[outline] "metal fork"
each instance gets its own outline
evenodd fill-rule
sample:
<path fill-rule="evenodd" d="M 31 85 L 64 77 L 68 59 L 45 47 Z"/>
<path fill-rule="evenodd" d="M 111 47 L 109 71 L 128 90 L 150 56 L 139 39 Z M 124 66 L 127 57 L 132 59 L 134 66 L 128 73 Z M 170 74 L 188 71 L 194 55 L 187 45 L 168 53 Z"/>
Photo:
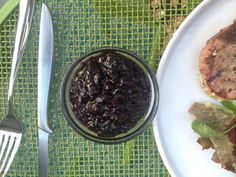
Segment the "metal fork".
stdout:
<path fill-rule="evenodd" d="M 14 112 L 13 105 L 13 87 L 15 82 L 16 74 L 18 70 L 20 62 L 25 46 L 28 36 L 31 24 L 32 19 L 35 0 L 20 0 L 19 7 L 19 12 L 17 28 L 14 48 L 12 61 L 12 65 L 9 85 L 8 96 L 8 108 L 7 113 L 3 119 L 0 124 L 0 173 L 3 177 L 6 175 L 18 149 L 21 141 L 22 135 L 22 127 L 21 123 L 16 116 Z"/>

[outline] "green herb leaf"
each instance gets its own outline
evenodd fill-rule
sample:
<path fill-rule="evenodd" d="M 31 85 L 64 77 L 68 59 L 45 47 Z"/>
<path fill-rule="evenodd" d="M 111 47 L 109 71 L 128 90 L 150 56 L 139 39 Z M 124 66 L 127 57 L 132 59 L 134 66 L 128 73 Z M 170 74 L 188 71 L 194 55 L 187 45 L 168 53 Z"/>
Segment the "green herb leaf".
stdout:
<path fill-rule="evenodd" d="M 224 135 L 224 132 L 219 131 L 215 130 L 212 128 L 207 124 L 200 120 L 195 119 L 192 123 L 192 129 L 202 137 L 206 138 L 215 137 L 219 137 Z"/>
<path fill-rule="evenodd" d="M 205 138 L 219 137 L 224 135 L 236 127 L 236 124 L 228 129 L 227 129 L 224 131 L 220 131 L 216 130 L 210 126 L 206 123 L 201 120 L 195 119 L 192 123 L 192 129 L 202 137 Z"/>
<path fill-rule="evenodd" d="M 219 109 L 225 112 L 226 113 L 230 114 L 234 114 L 235 113 L 231 110 L 223 106 L 214 104 L 209 102 L 208 101 L 205 105 L 208 107 L 214 108 L 215 109 Z"/>
<path fill-rule="evenodd" d="M 226 108 L 234 112 L 235 115 L 236 113 L 236 106 L 233 102 L 228 100 L 225 100 L 220 103 Z"/>

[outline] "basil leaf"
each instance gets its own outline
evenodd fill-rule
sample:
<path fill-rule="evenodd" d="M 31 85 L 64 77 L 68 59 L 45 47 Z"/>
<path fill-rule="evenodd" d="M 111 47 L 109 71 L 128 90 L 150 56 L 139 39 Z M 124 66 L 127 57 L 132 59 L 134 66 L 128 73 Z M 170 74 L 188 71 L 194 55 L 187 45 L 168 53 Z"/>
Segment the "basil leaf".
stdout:
<path fill-rule="evenodd" d="M 207 124 L 200 120 L 195 119 L 192 123 L 192 129 L 202 137 L 207 138 L 215 137 L 219 137 L 224 135 L 224 132 L 219 131 L 215 130 L 212 128 Z"/>
<path fill-rule="evenodd" d="M 224 100 L 226 101 L 222 101 L 221 104 L 226 108 L 234 112 L 235 115 L 236 113 L 236 106 L 232 101 Z"/>

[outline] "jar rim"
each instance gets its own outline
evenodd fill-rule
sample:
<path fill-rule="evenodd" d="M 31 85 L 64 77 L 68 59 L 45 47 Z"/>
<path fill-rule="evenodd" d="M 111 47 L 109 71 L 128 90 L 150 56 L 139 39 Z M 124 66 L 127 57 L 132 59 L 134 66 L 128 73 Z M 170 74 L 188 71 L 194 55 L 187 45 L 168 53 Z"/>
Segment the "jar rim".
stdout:
<path fill-rule="evenodd" d="M 99 143 L 108 144 L 116 144 L 125 142 L 137 136 L 143 132 L 148 126 L 151 123 L 155 116 L 158 108 L 159 102 L 159 90 L 157 80 L 155 75 L 147 64 L 140 57 L 133 53 L 127 50 L 121 48 L 113 47 L 102 47 L 88 52 L 83 55 L 78 59 L 72 63 L 72 64 L 66 72 L 64 77 L 62 81 L 60 93 L 61 93 L 61 105 L 64 116 L 69 124 L 74 130 L 85 138 L 92 141 Z M 81 128 L 78 124 L 78 122 L 73 119 L 67 105 L 66 92 L 66 87 L 68 87 L 68 81 L 73 71 L 80 63 L 91 56 L 106 51 L 113 51 L 118 52 L 118 53 L 127 55 L 132 58 L 133 61 L 139 65 L 142 70 L 146 69 L 145 70 L 149 78 L 150 83 L 152 86 L 152 96 L 153 102 L 152 106 L 148 109 L 150 109 L 149 115 L 146 118 L 142 125 L 132 132 L 128 134 L 121 137 L 108 137 L 96 136 L 89 133 Z M 80 126 L 84 127 L 86 126 L 82 125 Z"/>

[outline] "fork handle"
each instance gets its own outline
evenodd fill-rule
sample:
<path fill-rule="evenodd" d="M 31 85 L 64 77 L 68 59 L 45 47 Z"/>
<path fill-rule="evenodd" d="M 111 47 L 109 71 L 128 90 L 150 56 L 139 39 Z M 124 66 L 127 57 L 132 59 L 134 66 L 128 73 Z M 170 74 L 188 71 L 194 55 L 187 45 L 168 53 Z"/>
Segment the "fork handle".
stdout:
<path fill-rule="evenodd" d="M 13 88 L 16 76 L 16 74 L 18 70 L 20 62 L 25 46 L 28 36 L 30 29 L 32 19 L 35 0 L 20 0 L 19 7 L 19 12 L 17 28 L 15 40 L 14 50 L 13 52 L 12 63 L 10 79 L 8 94 L 8 101 L 10 101 L 12 97 L 13 92 Z"/>

